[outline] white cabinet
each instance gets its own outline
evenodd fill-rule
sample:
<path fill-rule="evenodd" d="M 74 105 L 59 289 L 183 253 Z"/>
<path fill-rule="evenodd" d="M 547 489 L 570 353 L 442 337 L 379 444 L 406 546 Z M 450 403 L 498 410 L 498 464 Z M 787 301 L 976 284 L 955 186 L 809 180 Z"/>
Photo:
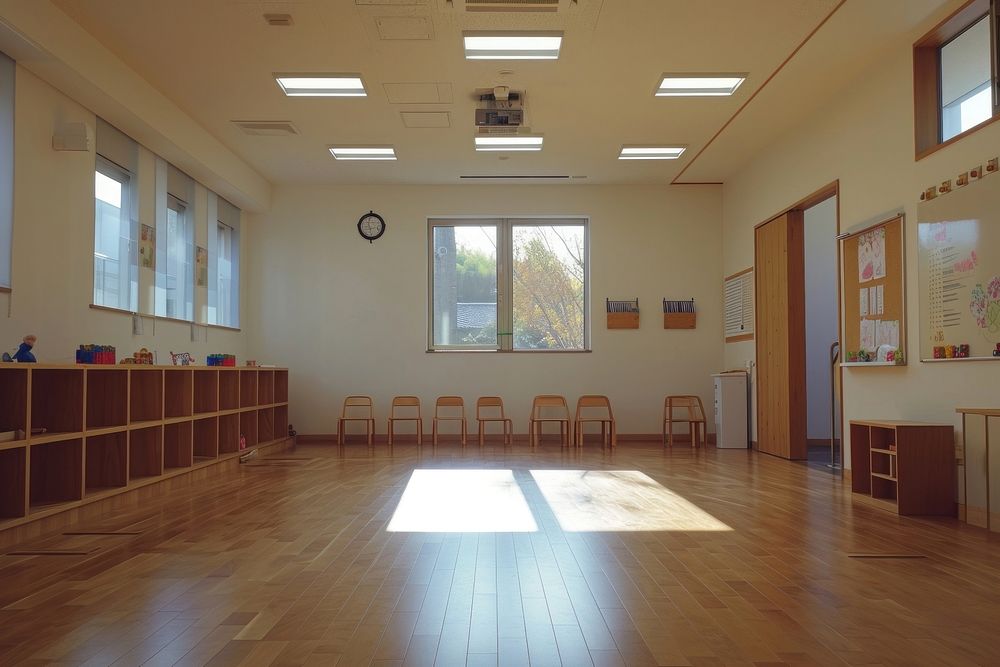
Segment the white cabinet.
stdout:
<path fill-rule="evenodd" d="M 714 374 L 714 405 L 716 440 L 716 448 L 748 448 L 748 393 L 747 374 L 742 371 Z"/>

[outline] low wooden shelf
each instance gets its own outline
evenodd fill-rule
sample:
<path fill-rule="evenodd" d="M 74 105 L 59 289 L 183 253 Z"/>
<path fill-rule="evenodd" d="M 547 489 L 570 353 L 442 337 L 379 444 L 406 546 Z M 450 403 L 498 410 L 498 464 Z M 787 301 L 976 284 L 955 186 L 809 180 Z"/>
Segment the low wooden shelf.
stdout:
<path fill-rule="evenodd" d="M 288 438 L 288 369 L 270 368 L 187 367 L 21 364 L 0 364 L 0 392 L 6 409 L 0 415 L 0 432 L 14 432 L 14 438 L 0 442 L 0 532 L 65 511 L 223 462 L 246 453 L 239 449 L 241 432 L 247 439 L 247 450 L 278 445 Z M 241 388 L 250 395 L 241 397 Z"/>
<path fill-rule="evenodd" d="M 852 490 L 889 503 L 901 515 L 956 516 L 956 472 L 954 452 L 954 428 L 948 425 L 900 421 L 858 420 L 850 422 L 852 465 Z"/>

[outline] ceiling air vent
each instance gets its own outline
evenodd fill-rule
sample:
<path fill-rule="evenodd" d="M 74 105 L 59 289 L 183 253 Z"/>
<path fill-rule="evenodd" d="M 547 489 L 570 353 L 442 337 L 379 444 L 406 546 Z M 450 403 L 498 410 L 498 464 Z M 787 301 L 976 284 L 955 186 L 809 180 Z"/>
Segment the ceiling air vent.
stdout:
<path fill-rule="evenodd" d="M 263 16 L 264 21 L 270 26 L 277 27 L 288 27 L 293 25 L 293 19 L 290 14 L 280 13 L 265 13 Z"/>
<path fill-rule="evenodd" d="M 238 127 L 246 134 L 253 136 L 285 136 L 298 135 L 300 131 L 289 121 L 240 120 L 233 120 L 232 123 Z"/>
<path fill-rule="evenodd" d="M 557 12 L 561 0 L 464 0 L 466 12 Z"/>

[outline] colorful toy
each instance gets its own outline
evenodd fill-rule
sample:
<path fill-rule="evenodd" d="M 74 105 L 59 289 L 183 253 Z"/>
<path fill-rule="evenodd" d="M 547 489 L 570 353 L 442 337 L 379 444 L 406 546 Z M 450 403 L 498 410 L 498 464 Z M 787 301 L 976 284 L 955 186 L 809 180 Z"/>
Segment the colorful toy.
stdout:
<path fill-rule="evenodd" d="M 935 346 L 933 349 L 933 359 L 940 359 L 945 358 L 945 350 L 944 346 Z"/>
<path fill-rule="evenodd" d="M 116 363 L 116 349 L 112 346 L 91 344 L 89 345 L 80 345 L 76 353 L 76 363 L 81 364 L 112 365 Z"/>
<path fill-rule="evenodd" d="M 142 348 L 133 354 L 133 356 L 124 358 L 119 362 L 122 364 L 153 365 L 154 361 L 153 354 L 146 349 L 148 348 Z"/>
<path fill-rule="evenodd" d="M 23 338 L 22 342 L 13 356 L 8 353 L 4 352 L 1 359 L 5 362 L 32 363 L 38 362 L 31 350 L 37 342 L 37 336 L 29 334 Z"/>
<path fill-rule="evenodd" d="M 210 354 L 207 358 L 207 366 L 215 366 L 236 367 L 236 356 L 227 354 Z"/>
<path fill-rule="evenodd" d="M 1000 357 L 1000 343 L 996 343 L 996 347 L 993 351 L 993 356 L 996 357 Z"/>
<path fill-rule="evenodd" d="M 970 344 L 962 344 L 958 346 L 958 358 L 968 358 L 970 354 Z"/>
<path fill-rule="evenodd" d="M 241 450 L 245 450 L 247 446 L 245 435 L 241 433 L 240 438 L 239 445 L 239 449 Z"/>
<path fill-rule="evenodd" d="M 171 351 L 170 353 L 173 365 L 178 366 L 194 366 L 194 357 L 189 353 L 178 353 L 176 354 Z"/>

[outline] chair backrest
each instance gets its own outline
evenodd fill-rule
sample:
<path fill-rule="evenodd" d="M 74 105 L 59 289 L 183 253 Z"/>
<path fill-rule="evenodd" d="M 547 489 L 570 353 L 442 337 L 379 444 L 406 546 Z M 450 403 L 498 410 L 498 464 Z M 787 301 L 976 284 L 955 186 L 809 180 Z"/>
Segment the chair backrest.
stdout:
<path fill-rule="evenodd" d="M 689 418 L 696 421 L 705 421 L 705 414 L 702 402 L 700 397 L 691 395 L 680 395 L 676 396 L 666 396 L 664 403 L 664 417 L 668 416 L 673 417 L 673 410 L 678 409 L 687 409 Z"/>
<path fill-rule="evenodd" d="M 506 419 L 502 397 L 490 396 L 478 398 L 476 404 L 476 414 L 477 420 L 484 418 L 483 411 L 494 412 L 484 416 L 488 419 Z M 499 415 L 495 416 L 494 410 L 499 410 Z"/>
<path fill-rule="evenodd" d="M 396 419 L 401 418 L 405 419 L 412 418 L 420 417 L 420 401 L 418 397 L 414 396 L 395 396 L 392 401 L 390 417 Z M 416 415 L 406 416 L 407 408 L 415 409 Z M 403 415 L 397 415 L 397 408 L 402 409 Z"/>
<path fill-rule="evenodd" d="M 373 400 L 370 396 L 352 395 L 345 398 L 342 411 L 342 417 L 347 418 L 366 419 L 374 418 Z"/>
<path fill-rule="evenodd" d="M 458 396 L 442 396 L 437 398 L 435 405 L 435 418 L 454 418 L 456 419 L 465 417 L 463 398 Z"/>
<path fill-rule="evenodd" d="M 542 417 L 542 411 L 546 409 L 554 410 L 559 414 L 559 418 L 569 419 L 569 412 L 567 403 L 564 397 L 559 395 L 539 395 L 534 398 L 532 408 L 532 418 L 538 418 Z"/>
<path fill-rule="evenodd" d="M 578 399 L 576 411 L 576 419 L 579 420 L 585 410 L 595 411 L 606 411 L 606 419 L 613 420 L 613 413 L 609 399 L 605 396 L 599 395 L 584 395 Z"/>

